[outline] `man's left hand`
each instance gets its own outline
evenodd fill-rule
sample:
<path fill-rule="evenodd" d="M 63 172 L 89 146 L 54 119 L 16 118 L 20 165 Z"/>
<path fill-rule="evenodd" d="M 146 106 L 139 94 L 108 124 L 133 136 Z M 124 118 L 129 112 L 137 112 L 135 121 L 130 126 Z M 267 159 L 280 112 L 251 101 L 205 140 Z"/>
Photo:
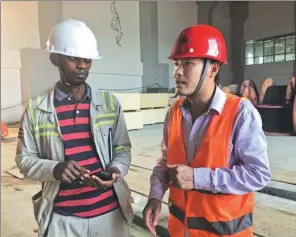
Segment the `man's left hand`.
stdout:
<path fill-rule="evenodd" d="M 193 190 L 194 188 L 194 172 L 193 168 L 190 167 L 185 165 L 167 165 L 167 166 L 169 170 L 169 179 L 172 186 L 183 190 Z"/>
<path fill-rule="evenodd" d="M 114 167 L 109 167 L 111 168 L 106 169 L 106 173 L 107 172 L 112 175 L 112 179 L 110 180 L 103 180 L 96 176 L 92 175 L 85 174 L 85 178 L 89 180 L 89 179 L 93 181 L 91 182 L 94 183 L 94 187 L 98 188 L 99 189 L 106 189 L 112 187 L 115 182 L 117 181 L 121 174 L 120 170 Z"/>

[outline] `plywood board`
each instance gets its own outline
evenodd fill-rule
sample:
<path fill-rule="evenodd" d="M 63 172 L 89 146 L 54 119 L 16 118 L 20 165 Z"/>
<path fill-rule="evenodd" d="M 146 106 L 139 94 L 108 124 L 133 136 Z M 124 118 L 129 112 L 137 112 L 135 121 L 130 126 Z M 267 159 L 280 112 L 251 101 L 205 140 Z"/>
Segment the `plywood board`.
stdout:
<path fill-rule="evenodd" d="M 140 110 L 140 93 L 112 93 L 119 101 L 122 107 L 123 111 Z"/>
<path fill-rule="evenodd" d="M 267 207 L 261 204 L 256 204 L 253 217 L 254 223 L 254 228 L 255 232 L 261 235 L 271 237 L 291 237 L 295 235 L 296 231 L 296 215 L 291 213 L 284 212 L 280 210 L 271 208 L 272 207 Z"/>
<path fill-rule="evenodd" d="M 296 185 L 296 172 L 291 170 L 284 169 L 277 167 L 271 167 L 272 177 L 273 180 L 278 181 L 284 182 Z"/>
<path fill-rule="evenodd" d="M 142 110 L 143 118 L 143 124 L 145 125 L 150 124 L 154 124 L 155 122 L 155 115 L 153 109 L 142 109 L 141 112 Z"/>
<path fill-rule="evenodd" d="M 152 171 L 136 167 L 131 167 L 128 174 L 125 179 L 129 186 L 132 191 L 134 190 L 135 191 L 143 194 L 147 196 L 149 195 L 150 187 L 150 177 L 152 173 Z M 167 201 L 168 199 L 168 192 L 167 192 L 163 200 Z"/>
<path fill-rule="evenodd" d="M 140 154 L 146 156 L 152 157 L 155 158 L 159 158 L 161 155 L 161 150 L 160 148 L 158 149 L 152 150 L 150 151 L 144 150 L 138 154 Z"/>
<path fill-rule="evenodd" d="M 155 123 L 160 123 L 164 122 L 166 114 L 168 110 L 168 108 L 159 108 L 157 109 L 153 109 L 154 115 Z"/>
<path fill-rule="evenodd" d="M 140 107 L 143 108 L 150 108 L 163 107 L 167 107 L 168 105 L 168 94 L 166 93 L 141 93 L 141 97 L 140 95 L 141 100 Z"/>
<path fill-rule="evenodd" d="M 129 130 L 139 129 L 143 128 L 143 119 L 142 112 L 140 111 L 137 111 L 133 112 L 124 112 L 124 115 L 128 131 Z"/>
<path fill-rule="evenodd" d="M 152 170 L 155 166 L 157 162 L 157 159 L 150 157 L 139 155 L 137 155 L 132 157 L 132 165 L 139 166 L 137 167 L 142 167 L 147 169 L 151 169 Z"/>

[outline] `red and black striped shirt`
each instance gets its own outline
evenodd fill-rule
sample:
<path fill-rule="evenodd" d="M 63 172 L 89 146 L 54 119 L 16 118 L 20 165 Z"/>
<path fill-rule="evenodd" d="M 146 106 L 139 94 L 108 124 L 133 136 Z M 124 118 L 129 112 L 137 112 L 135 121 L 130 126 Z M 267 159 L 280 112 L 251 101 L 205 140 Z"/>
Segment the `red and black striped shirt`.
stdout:
<path fill-rule="evenodd" d="M 89 96 L 87 96 L 78 104 L 67 95 L 56 88 L 57 95 L 54 101 L 54 103 L 61 130 L 62 138 L 64 144 L 65 154 L 65 160 L 75 160 L 79 165 L 84 167 L 94 173 L 103 169 L 91 134 L 90 119 L 90 87 L 88 91 Z M 117 197 L 113 188 L 105 190 L 101 190 L 90 187 L 83 187 L 73 184 L 61 183 L 59 192 L 55 200 L 54 211 L 60 214 L 88 218 L 98 216 L 109 212 L 118 208 L 119 205 Z"/>

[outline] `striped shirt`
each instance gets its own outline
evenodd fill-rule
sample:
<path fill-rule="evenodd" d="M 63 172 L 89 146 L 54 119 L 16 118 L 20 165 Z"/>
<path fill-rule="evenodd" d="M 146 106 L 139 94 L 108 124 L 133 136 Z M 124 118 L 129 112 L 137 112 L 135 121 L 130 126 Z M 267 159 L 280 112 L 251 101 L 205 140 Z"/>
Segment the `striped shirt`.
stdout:
<path fill-rule="evenodd" d="M 80 165 L 91 171 L 91 174 L 102 170 L 102 166 L 98 155 L 96 151 L 93 139 L 91 134 L 90 121 L 90 89 L 88 86 L 87 93 L 83 100 L 79 103 L 77 103 L 66 94 L 56 88 L 55 93 L 55 98 L 54 103 L 61 130 L 62 138 L 64 144 L 65 154 L 65 160 L 74 160 Z M 76 216 L 86 218 L 95 217 L 107 213 L 116 209 L 119 207 L 118 199 L 113 188 L 102 190 L 90 187 L 81 187 L 74 183 L 70 184 L 65 183 L 61 183 L 59 191 L 55 201 L 54 211 L 60 214 L 69 216 Z"/>

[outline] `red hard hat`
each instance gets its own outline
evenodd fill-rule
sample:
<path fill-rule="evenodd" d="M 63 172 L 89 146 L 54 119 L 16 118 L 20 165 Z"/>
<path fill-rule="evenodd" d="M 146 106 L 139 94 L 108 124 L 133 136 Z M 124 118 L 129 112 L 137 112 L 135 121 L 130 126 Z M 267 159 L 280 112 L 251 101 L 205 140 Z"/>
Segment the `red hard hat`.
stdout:
<path fill-rule="evenodd" d="M 198 25 L 194 25 L 189 27 L 182 31 L 177 39 L 175 44 L 169 57 L 169 59 L 188 58 L 208 58 L 216 60 L 224 64 L 227 64 L 227 50 L 225 40 L 221 32 L 217 29 L 209 25 L 200 24 Z"/>

